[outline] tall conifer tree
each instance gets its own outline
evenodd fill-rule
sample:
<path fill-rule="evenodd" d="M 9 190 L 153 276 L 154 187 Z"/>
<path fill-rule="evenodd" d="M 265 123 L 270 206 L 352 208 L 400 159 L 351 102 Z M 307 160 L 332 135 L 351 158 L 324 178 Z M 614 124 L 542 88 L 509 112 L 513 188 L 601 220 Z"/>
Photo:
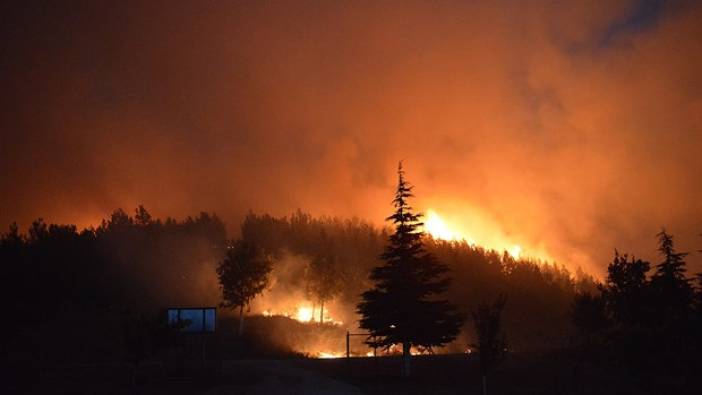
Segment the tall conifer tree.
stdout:
<path fill-rule="evenodd" d="M 396 211 L 386 219 L 394 225 L 395 231 L 390 237 L 384 252 L 380 257 L 385 263 L 373 269 L 369 278 L 375 282 L 375 287 L 363 293 L 357 311 L 361 315 L 360 326 L 370 332 L 367 343 L 377 347 L 389 347 L 395 344 L 402 344 L 403 354 L 403 376 L 409 376 L 411 355 L 410 350 L 412 346 L 430 348 L 444 345 L 454 340 L 459 331 L 464 319 L 448 301 L 436 298 L 449 286 L 449 279 L 444 276 L 449 269 L 424 250 L 422 240 L 423 236 L 421 214 L 415 214 L 407 200 L 413 196 L 412 187 L 406 182 L 401 161 L 398 167 L 398 184 L 393 203 Z"/>
<path fill-rule="evenodd" d="M 689 254 L 684 252 L 677 252 L 674 247 L 673 236 L 669 234 L 663 229 L 658 235 L 659 246 L 658 250 L 660 254 L 664 259 L 660 264 L 656 265 L 656 270 L 651 279 L 651 284 L 655 293 L 655 297 L 660 309 L 659 313 L 663 314 L 663 318 L 667 320 L 671 319 L 675 320 L 684 319 L 691 307 L 693 300 L 693 289 L 690 283 L 690 279 L 686 278 L 686 268 L 685 257 Z"/>

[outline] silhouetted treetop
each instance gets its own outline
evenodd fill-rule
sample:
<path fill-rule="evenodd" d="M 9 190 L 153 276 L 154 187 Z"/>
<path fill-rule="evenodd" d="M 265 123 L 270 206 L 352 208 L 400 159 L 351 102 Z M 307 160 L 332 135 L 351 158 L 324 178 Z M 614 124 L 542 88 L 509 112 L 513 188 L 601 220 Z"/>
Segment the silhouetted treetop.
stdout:
<path fill-rule="evenodd" d="M 654 293 L 653 301 L 664 320 L 672 320 L 683 319 L 689 312 L 693 296 L 693 290 L 690 283 L 691 279 L 686 278 L 685 274 L 687 269 L 685 259 L 688 253 L 684 252 L 677 252 L 674 246 L 673 237 L 663 229 L 657 234 L 659 247 L 658 250 L 664 260 L 656 266 L 656 270 L 651 279 L 652 290 Z"/>
<path fill-rule="evenodd" d="M 387 245 L 381 257 L 384 263 L 371 270 L 370 277 L 375 286 L 362 294 L 362 301 L 358 304 L 357 311 L 361 316 L 360 327 L 371 333 L 367 343 L 377 346 L 388 347 L 394 344 L 402 344 L 405 362 L 403 372 L 405 376 L 409 375 L 410 346 L 414 345 L 429 348 L 444 345 L 454 340 L 459 331 L 464 318 L 457 313 L 454 305 L 445 300 L 436 299 L 436 296 L 446 291 L 450 282 L 448 278 L 444 276 L 448 270 L 447 266 L 438 262 L 435 257 L 424 250 L 421 215 L 413 213 L 406 199 L 412 196 L 411 188 L 404 178 L 404 173 L 401 162 L 398 167 L 398 183 L 393 203 L 395 210 L 394 214 L 386 218 L 395 226 L 394 233 L 389 236 Z"/>
<path fill-rule="evenodd" d="M 663 228 L 657 235 L 659 244 L 658 251 L 664 257 L 664 261 L 656 265 L 657 270 L 653 277 L 667 277 L 671 279 L 681 280 L 685 280 L 685 274 L 686 270 L 684 258 L 690 254 L 686 252 L 677 252 L 674 247 L 673 236 L 669 234 Z"/>

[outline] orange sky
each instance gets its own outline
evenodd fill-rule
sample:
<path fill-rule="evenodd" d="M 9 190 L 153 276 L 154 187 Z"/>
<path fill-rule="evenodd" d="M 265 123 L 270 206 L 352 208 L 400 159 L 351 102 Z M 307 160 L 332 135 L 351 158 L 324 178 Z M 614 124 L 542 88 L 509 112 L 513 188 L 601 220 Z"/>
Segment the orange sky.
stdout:
<path fill-rule="evenodd" d="M 52 221 L 90 224 L 119 206 L 130 210 L 141 202 L 157 216 L 181 216 L 205 210 L 217 212 L 234 228 L 247 210 L 283 215 L 299 207 L 315 214 L 365 217 L 379 224 L 388 213 L 397 161 L 404 158 L 409 180 L 417 186 L 417 209 L 431 208 L 485 239 L 492 233 L 523 246 L 526 253 L 540 251 L 565 264 L 601 272 L 615 247 L 653 259 L 655 233 L 664 225 L 677 236 L 681 250 L 702 249 L 702 121 L 702 7 L 692 2 L 571 2 L 531 1 L 465 2 L 276 2 L 237 4 L 230 2 L 150 2 L 103 5 L 92 2 L 65 9 L 61 5 L 5 6 L 2 27 L 0 149 L 0 224 L 17 220 L 23 228 L 38 215 Z"/>

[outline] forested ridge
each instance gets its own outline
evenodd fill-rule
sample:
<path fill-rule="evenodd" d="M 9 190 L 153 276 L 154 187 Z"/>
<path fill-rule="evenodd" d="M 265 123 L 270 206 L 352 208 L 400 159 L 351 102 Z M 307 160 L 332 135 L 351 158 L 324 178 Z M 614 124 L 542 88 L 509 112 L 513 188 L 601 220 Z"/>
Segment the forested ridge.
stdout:
<path fill-rule="evenodd" d="M 231 243 L 224 222 L 215 215 L 204 213 L 181 220 L 153 218 L 141 205 L 132 216 L 116 209 L 99 227 L 79 230 L 73 225 L 46 224 L 42 219 L 36 221 L 23 233 L 13 223 L 0 242 L 0 255 L 3 267 L 4 292 L 13 303 L 9 305 L 11 337 L 24 337 L 8 344 L 23 344 L 16 352 L 23 353 L 42 350 L 46 358 L 66 358 L 72 341 L 80 341 L 85 358 L 112 358 L 107 333 L 119 337 L 119 324 L 127 317 L 142 314 L 153 316 L 170 306 L 216 306 L 222 301 L 214 270 Z M 507 294 L 509 301 L 505 313 L 506 329 L 516 350 L 559 346 L 566 343 L 571 328 L 569 311 L 575 292 L 595 288 L 592 278 L 581 274 L 576 277 L 563 266 L 525 259 L 515 260 L 510 255 L 459 242 L 447 242 L 426 237 L 425 248 L 449 268 L 453 283 L 448 292 L 449 299 L 465 312 L 501 293 Z M 286 256 L 299 256 L 286 279 L 288 288 L 305 288 L 316 258 L 330 256 L 339 289 L 334 295 L 335 304 L 347 307 L 345 321 L 352 327 L 353 310 L 361 294 L 369 286 L 368 273 L 376 266 L 388 232 L 362 220 L 312 216 L 300 210 L 289 216 L 277 218 L 266 214 L 248 214 L 241 226 L 241 238 L 258 244 L 274 258 L 274 265 Z M 471 334 L 467 324 L 458 340 L 446 350 L 461 351 L 470 342 Z"/>

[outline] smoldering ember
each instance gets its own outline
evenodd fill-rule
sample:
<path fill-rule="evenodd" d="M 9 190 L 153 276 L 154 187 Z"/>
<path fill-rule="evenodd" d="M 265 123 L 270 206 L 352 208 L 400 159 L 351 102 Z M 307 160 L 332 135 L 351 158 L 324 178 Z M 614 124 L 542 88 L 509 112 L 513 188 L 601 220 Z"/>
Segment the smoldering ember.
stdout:
<path fill-rule="evenodd" d="M 272 1 L 258 2 L 153 0 L 52 2 L 6 1 L 0 8 L 0 101 L 0 257 L 4 313 L 1 394 L 699 394 L 702 338 L 702 3 L 684 0 L 550 1 Z"/>

